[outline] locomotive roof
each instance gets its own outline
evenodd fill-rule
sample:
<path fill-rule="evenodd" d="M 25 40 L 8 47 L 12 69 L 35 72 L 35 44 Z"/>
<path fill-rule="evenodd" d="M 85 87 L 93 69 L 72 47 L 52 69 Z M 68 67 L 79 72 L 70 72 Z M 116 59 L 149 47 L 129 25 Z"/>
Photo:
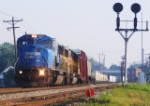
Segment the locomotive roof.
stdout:
<path fill-rule="evenodd" d="M 77 49 L 71 49 L 77 54 L 81 54 L 81 50 Z"/>
<path fill-rule="evenodd" d="M 51 39 L 52 40 L 56 38 L 51 38 L 50 36 L 43 34 L 24 34 L 26 35 L 22 35 L 22 36 L 18 38 L 18 40 L 21 39 L 28 39 L 32 38 L 41 39 Z"/>
<path fill-rule="evenodd" d="M 86 53 L 82 50 L 78 49 L 71 49 L 77 54 L 85 53 L 84 54 Z"/>

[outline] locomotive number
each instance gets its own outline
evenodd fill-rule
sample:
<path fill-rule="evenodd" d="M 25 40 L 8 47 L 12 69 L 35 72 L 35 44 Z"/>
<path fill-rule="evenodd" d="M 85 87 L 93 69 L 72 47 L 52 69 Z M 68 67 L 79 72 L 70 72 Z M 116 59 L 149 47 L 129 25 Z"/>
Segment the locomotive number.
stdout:
<path fill-rule="evenodd" d="M 40 58 L 40 55 L 42 54 L 35 52 L 25 52 L 25 57 L 23 58 L 28 59 Z"/>
<path fill-rule="evenodd" d="M 38 52 L 25 52 L 25 55 L 42 55 Z"/>

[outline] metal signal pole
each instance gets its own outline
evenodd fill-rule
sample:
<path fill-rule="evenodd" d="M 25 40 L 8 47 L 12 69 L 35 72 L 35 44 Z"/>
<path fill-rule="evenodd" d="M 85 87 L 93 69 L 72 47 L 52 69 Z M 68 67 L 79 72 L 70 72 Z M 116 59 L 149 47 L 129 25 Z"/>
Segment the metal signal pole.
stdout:
<path fill-rule="evenodd" d="M 129 29 L 125 28 L 127 29 L 121 29 L 120 27 L 120 19 L 119 14 L 123 9 L 123 7 L 121 3 L 117 3 L 115 4 L 114 4 L 113 8 L 114 10 L 117 14 L 116 22 L 117 28 L 114 30 L 118 31 L 124 40 L 125 42 L 125 54 L 124 59 L 125 65 L 124 63 L 125 67 L 125 76 L 123 85 L 125 86 L 127 83 L 127 44 L 129 39 L 133 34 L 134 32 L 138 31 L 149 31 L 148 28 L 148 21 L 146 21 L 146 28 L 145 30 L 143 29 L 137 29 L 137 21 L 138 23 L 136 15 L 141 9 L 141 6 L 140 5 L 136 3 L 132 4 L 131 9 L 131 10 L 135 15 L 134 20 L 121 20 L 122 21 L 129 22 L 133 22 L 133 24 L 134 28 Z M 125 36 L 120 32 L 123 31 L 125 32 Z M 128 32 L 131 31 L 131 33 L 128 37 Z"/>
<path fill-rule="evenodd" d="M 8 27 L 7 30 L 10 31 L 8 30 L 13 29 L 13 32 L 14 42 L 15 56 L 15 60 L 17 60 L 17 50 L 16 43 L 15 32 L 15 28 L 19 28 L 20 27 L 15 27 L 15 24 L 18 22 L 23 21 L 23 19 L 19 20 L 14 20 L 14 17 L 12 17 L 12 20 L 3 20 L 3 22 L 5 22 L 6 24 L 6 22 L 11 24 L 12 26 L 13 27 Z"/>
<path fill-rule="evenodd" d="M 143 31 L 141 31 L 141 60 L 142 66 L 142 70 L 143 72 L 144 59 L 144 54 L 143 41 Z M 143 29 L 143 12 L 141 12 L 141 29 Z"/>

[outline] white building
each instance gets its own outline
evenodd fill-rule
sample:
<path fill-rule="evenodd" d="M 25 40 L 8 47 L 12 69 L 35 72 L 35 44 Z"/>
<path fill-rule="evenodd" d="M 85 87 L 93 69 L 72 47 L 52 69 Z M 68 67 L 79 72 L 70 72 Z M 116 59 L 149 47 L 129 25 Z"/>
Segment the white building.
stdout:
<path fill-rule="evenodd" d="M 138 83 L 141 84 L 146 84 L 146 77 L 144 72 L 139 72 L 138 75 Z"/>

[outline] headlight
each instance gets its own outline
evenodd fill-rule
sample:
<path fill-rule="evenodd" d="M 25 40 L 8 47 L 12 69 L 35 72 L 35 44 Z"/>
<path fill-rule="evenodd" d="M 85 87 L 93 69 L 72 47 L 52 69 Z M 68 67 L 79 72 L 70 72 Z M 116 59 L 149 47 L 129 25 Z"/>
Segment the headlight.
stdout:
<path fill-rule="evenodd" d="M 32 38 L 37 38 L 37 35 L 36 34 L 32 34 Z"/>
<path fill-rule="evenodd" d="M 42 75 L 40 76 L 45 75 L 44 70 L 39 70 L 39 75 Z"/>
<path fill-rule="evenodd" d="M 20 69 L 19 74 L 23 74 L 23 71 L 21 70 Z"/>
<path fill-rule="evenodd" d="M 40 52 L 40 48 L 38 48 L 37 47 L 36 52 Z"/>

